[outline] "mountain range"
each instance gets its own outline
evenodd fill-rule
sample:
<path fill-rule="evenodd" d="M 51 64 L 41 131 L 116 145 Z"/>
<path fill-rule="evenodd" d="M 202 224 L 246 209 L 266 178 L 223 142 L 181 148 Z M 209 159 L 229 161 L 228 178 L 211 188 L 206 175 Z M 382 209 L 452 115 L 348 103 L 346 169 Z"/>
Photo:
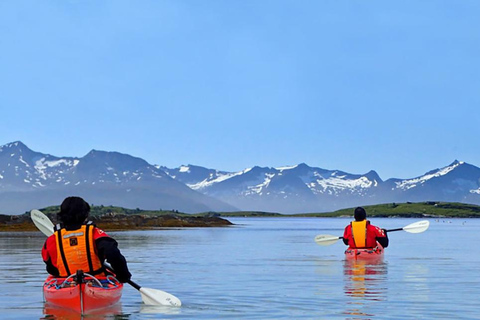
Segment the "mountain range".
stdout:
<path fill-rule="evenodd" d="M 213 211 L 261 211 L 287 213 L 323 212 L 361 205 L 398 202 L 442 201 L 480 204 L 480 168 L 457 160 L 442 168 L 432 170 L 421 176 L 408 179 L 390 179 L 383 181 L 375 171 L 362 174 L 353 174 L 341 171 L 311 167 L 304 163 L 293 166 L 274 168 L 257 166 L 238 172 L 221 171 L 193 165 L 185 165 L 175 168 L 149 164 L 146 160 L 122 153 L 93 150 L 83 157 L 59 157 L 33 151 L 19 141 L 0 146 L 0 214 L 18 214 L 32 209 L 60 204 L 65 197 L 72 195 L 82 196 L 91 204 L 120 206 L 128 208 L 175 210 L 190 213 Z"/>

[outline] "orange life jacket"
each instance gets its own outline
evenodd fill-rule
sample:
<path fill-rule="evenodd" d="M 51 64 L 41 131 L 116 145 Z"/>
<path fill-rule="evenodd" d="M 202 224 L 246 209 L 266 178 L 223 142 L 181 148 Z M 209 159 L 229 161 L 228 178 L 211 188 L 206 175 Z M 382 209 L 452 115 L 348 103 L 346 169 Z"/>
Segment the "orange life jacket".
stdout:
<path fill-rule="evenodd" d="M 352 221 L 351 223 L 352 233 L 356 249 L 357 248 L 364 248 L 366 247 L 367 239 L 367 225 L 368 221 L 366 220 L 362 220 L 364 221 Z"/>
<path fill-rule="evenodd" d="M 82 270 L 86 273 L 94 275 L 103 272 L 103 266 L 95 251 L 93 232 L 95 226 L 90 222 L 75 230 L 67 230 L 64 228 L 57 227 L 55 234 L 57 253 L 57 267 L 60 277 L 67 277 L 78 270 Z"/>

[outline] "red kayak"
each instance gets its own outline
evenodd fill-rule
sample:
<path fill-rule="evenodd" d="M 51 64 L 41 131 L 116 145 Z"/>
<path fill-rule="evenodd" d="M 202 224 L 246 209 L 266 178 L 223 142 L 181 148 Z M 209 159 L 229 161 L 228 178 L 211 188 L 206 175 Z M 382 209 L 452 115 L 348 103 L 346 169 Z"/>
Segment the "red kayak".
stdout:
<path fill-rule="evenodd" d="M 383 258 L 384 253 L 384 249 L 378 242 L 376 248 L 348 248 L 345 252 L 345 256 L 347 260 L 359 260 L 357 259 L 366 260 L 370 260 L 379 259 Z"/>
<path fill-rule="evenodd" d="M 44 299 L 46 303 L 56 307 L 60 307 L 74 311 L 83 314 L 89 313 L 91 311 L 110 307 L 119 302 L 122 294 L 123 284 L 118 281 L 115 277 L 111 276 L 104 278 L 97 278 L 88 274 L 78 273 L 65 278 L 57 278 L 50 276 L 45 280 L 43 288 Z M 79 282 L 75 279 L 81 279 Z"/>

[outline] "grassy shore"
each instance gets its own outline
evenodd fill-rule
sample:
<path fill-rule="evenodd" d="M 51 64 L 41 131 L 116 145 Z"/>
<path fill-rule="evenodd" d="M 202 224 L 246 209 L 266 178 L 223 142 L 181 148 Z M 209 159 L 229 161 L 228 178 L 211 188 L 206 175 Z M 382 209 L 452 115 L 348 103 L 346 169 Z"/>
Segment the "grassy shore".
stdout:
<path fill-rule="evenodd" d="M 480 206 L 460 203 L 440 202 L 428 201 L 415 203 L 410 202 L 404 203 L 392 203 L 363 206 L 366 210 L 369 217 L 416 217 L 461 218 L 480 218 Z M 353 216 L 354 208 L 347 208 L 331 212 L 310 213 L 284 214 L 265 212 L 228 212 L 216 213 L 222 217 L 237 217 L 241 216 L 246 217 L 334 217 Z"/>

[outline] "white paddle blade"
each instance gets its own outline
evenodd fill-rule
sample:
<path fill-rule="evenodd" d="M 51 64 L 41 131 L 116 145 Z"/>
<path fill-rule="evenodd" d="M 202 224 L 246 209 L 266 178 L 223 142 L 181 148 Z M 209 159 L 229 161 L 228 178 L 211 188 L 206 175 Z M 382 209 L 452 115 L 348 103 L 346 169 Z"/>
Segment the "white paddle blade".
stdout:
<path fill-rule="evenodd" d="M 173 306 L 177 306 L 177 307 L 181 306 L 181 301 L 176 297 L 164 291 L 159 290 L 150 288 L 141 287 L 139 290 L 141 294 L 143 302 L 147 305 L 156 305 Z"/>
<path fill-rule="evenodd" d="M 410 233 L 420 233 L 426 231 L 428 228 L 430 223 L 428 220 L 424 220 L 422 221 L 416 222 L 403 227 L 403 230 Z"/>
<path fill-rule="evenodd" d="M 315 241 L 318 245 L 325 246 L 331 245 L 337 242 L 340 238 L 341 237 L 329 235 L 318 235 L 315 237 Z"/>
<path fill-rule="evenodd" d="M 54 226 L 53 224 L 47 216 L 40 211 L 35 209 L 31 211 L 31 218 L 37 228 L 44 234 L 48 236 L 52 235 L 54 232 Z"/>

